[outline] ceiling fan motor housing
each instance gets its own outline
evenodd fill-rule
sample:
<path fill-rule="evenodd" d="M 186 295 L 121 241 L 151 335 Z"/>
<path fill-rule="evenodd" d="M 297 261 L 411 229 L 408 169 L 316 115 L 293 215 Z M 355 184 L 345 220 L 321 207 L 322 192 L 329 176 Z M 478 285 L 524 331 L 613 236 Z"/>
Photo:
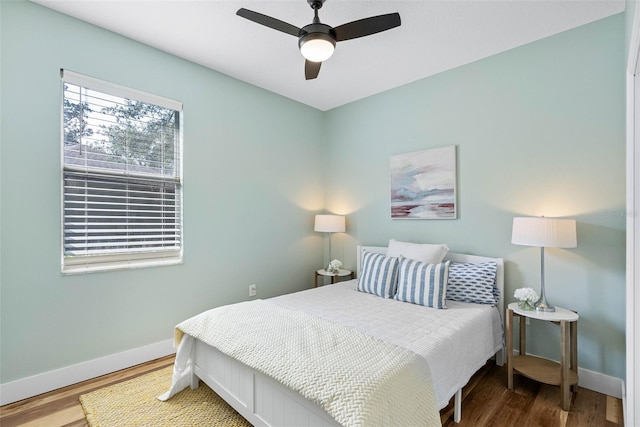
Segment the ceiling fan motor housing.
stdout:
<path fill-rule="evenodd" d="M 336 34 L 333 28 L 325 24 L 319 23 L 314 23 L 307 25 L 300 30 L 299 41 L 299 47 L 301 48 L 303 44 L 312 39 L 320 39 L 328 41 L 335 46 L 336 42 Z"/>

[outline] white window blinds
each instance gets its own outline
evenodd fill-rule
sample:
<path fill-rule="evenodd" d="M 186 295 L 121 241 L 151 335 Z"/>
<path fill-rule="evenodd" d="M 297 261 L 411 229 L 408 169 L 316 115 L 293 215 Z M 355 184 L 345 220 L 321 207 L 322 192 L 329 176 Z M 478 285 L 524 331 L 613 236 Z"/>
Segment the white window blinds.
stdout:
<path fill-rule="evenodd" d="M 63 272 L 70 273 L 176 263 L 182 260 L 182 238 L 181 127 L 182 105 L 177 102 L 94 79 L 63 70 Z"/>

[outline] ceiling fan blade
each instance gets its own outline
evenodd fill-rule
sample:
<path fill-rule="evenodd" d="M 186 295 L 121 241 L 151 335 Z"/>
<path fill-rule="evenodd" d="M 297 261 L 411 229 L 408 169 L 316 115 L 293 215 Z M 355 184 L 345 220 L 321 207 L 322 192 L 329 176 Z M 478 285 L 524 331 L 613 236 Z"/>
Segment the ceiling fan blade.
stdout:
<path fill-rule="evenodd" d="M 288 34 L 298 37 L 299 36 L 300 28 L 288 23 L 257 12 L 242 8 L 241 8 L 235 13 L 239 16 L 265 26 L 282 32 Z"/>
<path fill-rule="evenodd" d="M 322 63 L 323 62 L 314 62 L 307 60 L 305 62 L 305 79 L 308 80 L 314 79 L 318 76 Z"/>
<path fill-rule="evenodd" d="M 373 34 L 391 29 L 400 26 L 401 22 L 399 13 L 388 14 L 375 16 L 347 23 L 334 28 L 336 35 L 336 41 L 343 41 L 357 38 Z"/>

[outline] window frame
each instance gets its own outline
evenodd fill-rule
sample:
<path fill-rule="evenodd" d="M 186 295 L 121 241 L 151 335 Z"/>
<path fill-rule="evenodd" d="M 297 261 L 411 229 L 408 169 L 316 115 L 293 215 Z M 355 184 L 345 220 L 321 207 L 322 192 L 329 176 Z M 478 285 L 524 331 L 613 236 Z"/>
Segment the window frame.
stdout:
<path fill-rule="evenodd" d="M 60 142 L 61 222 L 61 272 L 66 275 L 115 270 L 182 264 L 184 252 L 183 179 L 183 103 L 177 101 L 91 77 L 61 68 L 60 79 Z M 178 250 L 160 250 L 134 251 L 112 254 L 97 254 L 69 256 L 65 255 L 65 194 L 65 183 L 68 174 L 84 174 L 86 179 L 99 175 L 101 171 L 85 166 L 69 165 L 65 164 L 65 119 L 64 114 L 65 84 L 75 85 L 113 96 L 154 105 L 173 110 L 177 112 L 174 154 L 174 166 L 177 170 L 172 178 L 114 170 L 103 175 L 115 178 L 128 179 L 132 182 L 141 179 L 157 184 L 169 181 L 175 183 L 176 213 L 178 218 L 175 222 L 179 229 L 180 240 Z"/>

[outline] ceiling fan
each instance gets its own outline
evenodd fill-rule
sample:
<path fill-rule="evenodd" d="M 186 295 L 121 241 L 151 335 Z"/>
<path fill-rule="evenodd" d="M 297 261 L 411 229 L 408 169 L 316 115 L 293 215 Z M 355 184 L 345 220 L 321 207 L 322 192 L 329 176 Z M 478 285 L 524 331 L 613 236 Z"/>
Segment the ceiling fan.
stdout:
<path fill-rule="evenodd" d="M 401 22 L 399 13 L 393 13 L 375 16 L 354 21 L 335 27 L 321 23 L 318 16 L 318 11 L 326 0 L 306 0 L 314 11 L 314 17 L 312 23 L 301 28 L 269 16 L 257 12 L 242 8 L 237 11 L 237 15 L 262 25 L 297 37 L 300 50 L 305 59 L 305 76 L 306 80 L 314 79 L 318 76 L 322 62 L 330 58 L 333 53 L 336 42 L 354 39 L 384 31 L 400 26 Z"/>

